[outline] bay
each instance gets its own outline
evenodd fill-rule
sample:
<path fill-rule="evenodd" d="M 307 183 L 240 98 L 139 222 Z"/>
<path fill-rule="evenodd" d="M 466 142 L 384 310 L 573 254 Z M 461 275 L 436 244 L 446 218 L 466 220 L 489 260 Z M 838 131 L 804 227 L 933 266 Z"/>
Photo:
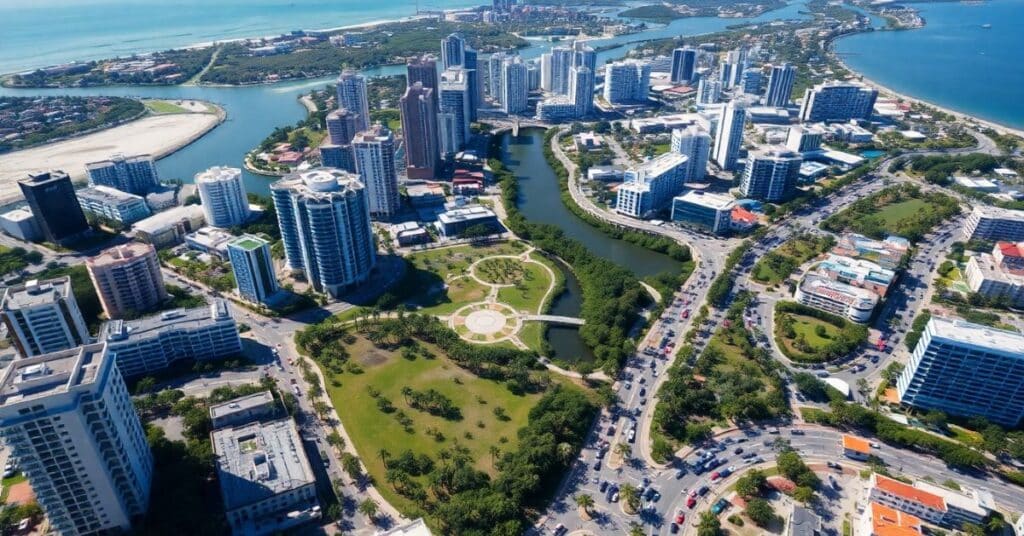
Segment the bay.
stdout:
<path fill-rule="evenodd" d="M 925 28 L 902 31 L 878 31 L 845 37 L 835 42 L 835 49 L 850 67 L 872 80 L 895 91 L 970 115 L 1016 128 L 1024 128 L 1024 107 L 1020 106 L 1021 89 L 1024 85 L 1024 70 L 1019 63 L 1019 51 L 1024 49 L 1024 0 L 994 0 L 970 4 L 955 2 L 915 4 L 926 21 Z"/>

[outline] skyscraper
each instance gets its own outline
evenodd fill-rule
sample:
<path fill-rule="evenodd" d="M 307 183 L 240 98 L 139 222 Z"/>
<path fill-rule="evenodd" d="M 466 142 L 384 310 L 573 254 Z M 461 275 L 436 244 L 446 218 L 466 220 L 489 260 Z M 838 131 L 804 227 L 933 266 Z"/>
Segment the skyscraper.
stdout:
<path fill-rule="evenodd" d="M 696 104 L 703 105 L 714 104 L 718 102 L 720 98 L 722 89 L 722 84 L 720 80 L 708 77 L 702 77 L 698 83 L 696 99 Z"/>
<path fill-rule="evenodd" d="M 571 63 L 570 67 L 586 67 L 594 73 L 597 69 L 597 55 L 595 50 L 584 41 L 578 40 L 574 40 L 571 47 L 572 53 Z"/>
<path fill-rule="evenodd" d="M 130 533 L 132 518 L 144 514 L 148 506 L 153 475 L 153 461 L 142 426 L 113 354 L 108 351 L 105 343 L 97 343 L 16 361 L 3 372 L 0 382 L 0 434 L 29 480 L 38 502 L 55 530 L 65 536 Z"/>
<path fill-rule="evenodd" d="M 502 90 L 503 70 L 505 64 L 509 58 L 508 54 L 501 52 L 497 52 L 489 56 L 487 60 L 487 77 L 486 88 L 489 95 L 493 101 L 500 103 L 502 98 Z"/>
<path fill-rule="evenodd" d="M 594 78 L 594 71 L 584 65 L 570 70 L 570 98 L 575 108 L 575 119 L 583 118 L 589 115 L 593 109 L 593 96 L 595 83 Z"/>
<path fill-rule="evenodd" d="M 242 179 L 241 170 L 237 168 L 214 166 L 196 175 L 194 179 L 197 187 L 207 224 L 216 227 L 226 228 L 242 224 L 248 219 L 250 213 L 248 199 Z"/>
<path fill-rule="evenodd" d="M 759 70 L 750 68 L 745 70 L 742 74 L 739 87 L 744 94 L 751 95 L 759 95 L 761 91 L 760 88 L 763 78 L 762 74 Z"/>
<path fill-rule="evenodd" d="M 405 142 L 406 166 L 406 176 L 411 179 L 435 179 L 439 158 L 439 138 L 434 89 L 423 86 L 421 82 L 415 82 L 408 86 L 399 103 L 403 135 Z"/>
<path fill-rule="evenodd" d="M 528 71 L 526 65 L 518 55 L 505 60 L 502 66 L 502 83 L 501 88 L 502 96 L 501 100 L 503 111 L 507 114 L 518 114 L 527 111 L 529 88 Z"/>
<path fill-rule="evenodd" d="M 105 313 L 112 320 L 129 314 L 139 314 L 155 308 L 168 297 L 162 277 L 156 250 L 154 246 L 137 242 L 131 242 L 126 244 L 112 247 L 86 260 L 86 266 Z"/>
<path fill-rule="evenodd" d="M 331 167 L 351 172 L 355 172 L 355 165 L 352 153 L 351 142 L 357 132 L 360 123 L 358 115 L 346 109 L 336 109 L 327 114 L 325 120 L 328 137 L 327 143 L 322 144 L 319 148 L 322 166 Z"/>
<path fill-rule="evenodd" d="M 733 100 L 728 103 L 723 111 L 722 117 L 717 128 L 713 155 L 713 159 L 723 170 L 730 171 L 734 169 L 742 146 L 744 125 L 746 116 L 745 103 L 739 100 Z"/>
<path fill-rule="evenodd" d="M 64 276 L 47 280 L 30 280 L 23 284 L 11 286 L 5 289 L 0 307 L 0 311 L 13 343 L 21 356 L 34 356 L 75 347 L 89 342 L 90 335 L 72 291 L 70 277 Z"/>
<path fill-rule="evenodd" d="M 302 272 L 315 291 L 337 296 L 352 285 L 366 281 L 376 262 L 376 248 L 370 223 L 369 206 L 365 189 L 357 176 L 339 170 L 320 168 L 289 175 L 271 185 L 271 189 L 283 241 L 288 269 Z"/>
<path fill-rule="evenodd" d="M 870 119 L 878 93 L 875 89 L 858 84 L 839 82 L 832 82 L 817 85 L 806 90 L 800 112 L 800 120 L 804 122 L 817 122 L 848 121 L 852 119 Z"/>
<path fill-rule="evenodd" d="M 407 88 L 419 83 L 425 88 L 432 90 L 433 96 L 436 100 L 438 88 L 438 77 L 436 61 L 425 57 L 412 59 L 407 65 Z"/>
<path fill-rule="evenodd" d="M 19 186 L 36 220 L 44 239 L 49 242 L 62 245 L 73 242 L 89 230 L 89 226 L 79 203 L 72 183 L 68 175 L 62 171 L 31 173 L 28 178 L 19 180 Z"/>
<path fill-rule="evenodd" d="M 461 68 L 450 68 L 441 73 L 440 90 L 440 114 L 438 118 L 442 153 L 446 155 L 451 155 L 461 150 L 470 137 L 470 120 L 469 111 L 470 101 L 467 71 Z"/>
<path fill-rule="evenodd" d="M 556 46 L 551 49 L 551 92 L 564 95 L 568 94 L 569 78 L 569 72 L 572 66 L 574 56 L 573 51 L 570 47 L 562 46 Z"/>
<path fill-rule="evenodd" d="M 270 243 L 261 237 L 249 234 L 245 234 L 235 238 L 227 244 L 228 257 L 231 263 L 239 295 L 244 299 L 253 303 L 266 303 L 268 298 L 278 291 L 278 286 L 270 250 Z"/>
<path fill-rule="evenodd" d="M 106 160 L 86 164 L 90 185 L 99 185 L 111 187 L 130 194 L 144 195 L 159 186 L 159 179 L 153 158 L 149 155 L 139 155 L 128 157 L 121 154 L 117 154 Z"/>
<path fill-rule="evenodd" d="M 540 58 L 540 90 L 547 92 L 553 92 L 553 74 L 552 65 L 553 59 L 551 51 L 542 54 Z"/>
<path fill-rule="evenodd" d="M 723 89 L 731 89 L 740 84 L 743 72 L 746 68 L 746 51 L 743 49 L 737 49 L 728 52 L 724 61 L 721 65 L 720 75 Z"/>
<path fill-rule="evenodd" d="M 369 126 L 369 106 L 367 92 L 367 84 L 364 76 L 352 70 L 344 70 L 337 80 L 337 104 L 339 109 L 344 108 L 358 115 L 357 124 L 357 131 L 366 130 Z"/>
<path fill-rule="evenodd" d="M 671 137 L 671 151 L 684 155 L 688 158 L 684 182 L 699 182 L 704 179 L 711 146 L 711 137 L 708 133 L 696 126 L 691 126 L 681 129 L 673 129 Z"/>
<path fill-rule="evenodd" d="M 446 70 L 453 67 L 459 67 L 464 66 L 464 52 L 467 45 L 464 38 L 458 33 L 453 33 L 442 39 L 441 49 L 442 68 Z"/>
<path fill-rule="evenodd" d="M 688 83 L 693 79 L 697 61 L 697 50 L 689 47 L 682 48 L 677 48 L 673 50 L 670 75 L 672 83 Z"/>
<path fill-rule="evenodd" d="M 792 198 L 796 191 L 796 185 L 799 178 L 799 171 L 803 158 L 797 153 L 783 149 L 776 151 L 765 151 L 751 152 L 748 156 L 740 188 L 742 194 L 746 197 L 753 199 L 772 202 L 783 202 Z"/>
<path fill-rule="evenodd" d="M 610 63 L 605 65 L 604 99 L 611 104 L 620 104 L 646 102 L 648 96 L 651 67 L 648 62 L 636 60 L 625 60 L 625 61 Z"/>
<path fill-rule="evenodd" d="M 365 191 L 369 204 L 369 210 L 371 217 L 384 219 L 392 217 L 400 210 L 400 203 L 395 158 L 395 144 L 393 134 L 383 125 L 375 124 L 368 130 L 357 134 L 353 141 L 353 150 L 357 172 L 365 187 Z"/>
<path fill-rule="evenodd" d="M 773 65 L 769 77 L 767 89 L 765 93 L 765 106 L 783 107 L 788 105 L 791 98 L 791 94 L 796 74 L 796 67 L 788 63 L 784 63 L 781 65 Z"/>

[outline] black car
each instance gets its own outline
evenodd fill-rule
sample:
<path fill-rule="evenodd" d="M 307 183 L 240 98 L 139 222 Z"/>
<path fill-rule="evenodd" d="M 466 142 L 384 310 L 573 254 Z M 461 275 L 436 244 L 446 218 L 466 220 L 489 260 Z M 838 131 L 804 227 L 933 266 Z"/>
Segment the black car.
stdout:
<path fill-rule="evenodd" d="M 599 486 L 599 488 L 600 492 L 605 493 L 609 485 L 609 481 L 602 481 Z"/>
<path fill-rule="evenodd" d="M 743 453 L 744 451 L 744 449 L 740 447 L 738 447 L 734 450 L 734 454 L 737 455 L 739 455 Z"/>
<path fill-rule="evenodd" d="M 675 534 L 679 532 L 679 526 L 674 522 L 673 521 L 670 525 L 670 533 Z"/>
<path fill-rule="evenodd" d="M 593 467 L 594 470 L 600 470 L 601 466 L 601 460 L 599 459 L 594 462 Z"/>

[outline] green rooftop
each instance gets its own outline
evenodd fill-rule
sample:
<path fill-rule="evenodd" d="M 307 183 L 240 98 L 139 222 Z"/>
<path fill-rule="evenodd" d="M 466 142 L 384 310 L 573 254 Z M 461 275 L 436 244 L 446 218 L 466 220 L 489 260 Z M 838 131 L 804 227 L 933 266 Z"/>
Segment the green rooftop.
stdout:
<path fill-rule="evenodd" d="M 258 238 L 250 236 L 242 236 L 232 241 L 231 245 L 247 250 L 254 250 L 263 247 L 267 243 Z"/>

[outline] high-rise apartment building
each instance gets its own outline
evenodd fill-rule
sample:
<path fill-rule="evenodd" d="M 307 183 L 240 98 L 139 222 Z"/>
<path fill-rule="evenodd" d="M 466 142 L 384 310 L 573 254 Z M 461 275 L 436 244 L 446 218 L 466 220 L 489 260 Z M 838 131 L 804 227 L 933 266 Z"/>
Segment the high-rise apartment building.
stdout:
<path fill-rule="evenodd" d="M 433 88 L 425 87 L 420 81 L 408 85 L 405 93 L 400 99 L 399 105 L 405 148 L 407 177 L 411 179 L 435 179 L 439 162 L 439 137 L 436 107 L 436 99 Z"/>
<path fill-rule="evenodd" d="M 678 195 L 684 187 L 688 157 L 674 152 L 668 152 L 624 172 L 624 183 L 617 188 L 616 212 L 638 218 L 645 217 L 648 213 L 666 208 L 670 205 L 672 198 Z"/>
<path fill-rule="evenodd" d="M 795 193 L 802 159 L 799 154 L 783 149 L 778 150 L 751 152 L 748 156 L 740 188 L 742 194 L 746 197 L 753 199 L 772 202 L 782 202 L 791 199 Z"/>
<path fill-rule="evenodd" d="M 75 347 L 89 342 L 90 336 L 85 322 L 72 291 L 70 277 L 65 276 L 48 280 L 31 280 L 23 284 L 10 286 L 5 289 L 0 307 L 0 313 L 18 353 L 24 356 L 36 356 Z"/>
<path fill-rule="evenodd" d="M 789 63 L 782 63 L 784 64 L 772 66 L 768 81 L 767 89 L 765 93 L 765 106 L 783 107 L 789 104 L 797 70 L 796 67 Z"/>
<path fill-rule="evenodd" d="M 648 62 L 637 60 L 626 60 L 619 62 L 610 63 L 605 66 L 604 100 L 612 104 L 619 104 L 642 103 L 647 101 L 651 68 Z"/>
<path fill-rule="evenodd" d="M 1024 241 L 1024 211 L 1008 209 L 980 204 L 976 204 L 967 218 L 964 229 L 964 239 L 969 240 L 1006 241 L 1017 242 Z"/>
<path fill-rule="evenodd" d="M 196 175 L 195 180 L 207 224 L 216 227 L 226 228 L 243 224 L 250 216 L 249 204 L 240 169 L 220 166 L 214 166 Z"/>
<path fill-rule="evenodd" d="M 128 193 L 139 195 L 145 195 L 159 186 L 159 179 L 154 160 L 150 155 L 144 155 L 126 156 L 119 153 L 106 160 L 86 164 L 90 184 L 94 186 L 107 186 Z"/>
<path fill-rule="evenodd" d="M 343 108 L 334 110 L 327 114 L 325 121 L 328 137 L 325 143 L 321 144 L 319 148 L 322 165 L 351 172 L 355 172 L 355 164 L 351 144 L 353 138 L 359 131 L 360 120 L 358 114 Z"/>
<path fill-rule="evenodd" d="M 490 55 L 487 60 L 486 65 L 487 80 L 485 86 L 487 94 L 497 103 L 501 103 L 502 93 L 503 67 L 506 62 L 511 56 L 503 52 L 498 52 Z"/>
<path fill-rule="evenodd" d="M 131 242 L 126 244 L 112 247 L 86 260 L 86 266 L 104 311 L 109 318 L 114 319 L 127 315 L 135 315 L 155 308 L 168 297 L 162 277 L 156 250 L 154 246 L 137 242 Z"/>
<path fill-rule="evenodd" d="M 442 40 L 442 55 L 443 67 L 445 71 L 454 68 L 460 68 L 464 70 L 464 75 L 468 100 L 467 107 L 467 122 L 475 121 L 478 108 L 481 102 L 483 92 L 482 81 L 482 72 L 478 65 L 478 52 L 472 48 L 460 34 L 454 33 Z"/>
<path fill-rule="evenodd" d="M 438 79 L 437 64 L 435 60 L 424 57 L 412 59 L 407 65 L 407 87 L 410 87 L 417 83 L 421 84 L 423 88 L 432 90 L 432 97 L 436 100 L 439 86 Z"/>
<path fill-rule="evenodd" d="M 501 90 L 501 96 L 502 110 L 507 114 L 519 114 L 527 111 L 529 91 L 528 71 L 526 65 L 518 55 L 505 60 L 502 65 Z"/>
<path fill-rule="evenodd" d="M 540 90 L 547 92 L 553 92 L 553 57 L 551 52 L 547 52 L 542 54 L 540 58 Z"/>
<path fill-rule="evenodd" d="M 722 85 L 721 81 L 713 78 L 703 77 L 698 81 L 697 93 L 695 98 L 698 105 L 704 105 L 715 104 L 720 100 L 722 89 Z"/>
<path fill-rule="evenodd" d="M 926 326 L 907 364 L 897 382 L 897 393 L 901 403 L 924 410 L 936 410 L 963 417 L 983 417 L 992 422 L 1008 428 L 1016 427 L 1024 417 L 1024 336 L 1016 332 L 975 324 L 960 320 L 933 316 Z"/>
<path fill-rule="evenodd" d="M 569 79 L 569 70 L 571 69 L 573 60 L 573 52 L 570 47 L 562 46 L 556 46 L 551 49 L 551 91 L 554 93 L 564 95 L 568 93 Z"/>
<path fill-rule="evenodd" d="M 442 68 L 446 70 L 453 67 L 459 67 L 464 65 L 464 54 L 467 45 L 464 38 L 458 33 L 454 33 L 442 39 L 441 46 L 441 50 Z"/>
<path fill-rule="evenodd" d="M 336 81 L 336 89 L 337 105 L 339 109 L 343 108 L 358 115 L 357 122 L 357 131 L 366 130 L 369 126 L 369 105 L 367 91 L 367 82 L 363 75 L 351 70 L 344 70 Z"/>
<path fill-rule="evenodd" d="M 239 295 L 244 299 L 253 303 L 267 303 L 269 297 L 273 296 L 279 289 L 270 250 L 270 242 L 256 235 L 245 234 L 231 240 L 227 245 L 228 257 L 231 263 Z"/>
<path fill-rule="evenodd" d="M 112 352 L 102 342 L 18 360 L 4 370 L 0 384 L 0 434 L 32 486 L 36 499 L 45 512 L 52 529 L 64 536 L 130 533 L 132 518 L 144 514 L 148 507 L 154 468 L 153 460 L 142 426 Z"/>
<path fill-rule="evenodd" d="M 838 82 L 830 82 L 817 85 L 806 90 L 800 112 L 800 120 L 804 122 L 843 122 L 855 119 L 870 119 L 878 93 L 876 89 L 854 83 Z"/>
<path fill-rule="evenodd" d="M 671 136 L 670 151 L 687 156 L 687 164 L 684 182 L 701 182 L 706 175 L 706 169 L 709 158 L 711 145 L 711 137 L 707 132 L 695 125 L 673 130 Z"/>
<path fill-rule="evenodd" d="M 593 111 L 593 96 L 595 84 L 594 75 L 595 71 L 585 66 L 579 66 L 570 69 L 570 78 L 569 97 L 574 107 L 575 114 L 573 118 L 580 119 L 586 117 Z"/>
<path fill-rule="evenodd" d="M 690 47 L 673 49 L 670 75 L 672 83 L 688 83 L 693 79 L 695 70 L 697 63 L 697 50 Z"/>
<path fill-rule="evenodd" d="M 452 155 L 461 150 L 470 138 L 470 107 L 471 103 L 469 81 L 470 72 L 458 67 L 446 69 L 441 75 L 440 86 L 440 113 L 438 117 L 439 131 L 441 139 L 441 152 L 446 155 Z"/>
<path fill-rule="evenodd" d="M 749 68 L 742 73 L 740 82 L 738 87 L 743 94 L 750 95 L 760 95 L 763 77 L 760 70 Z"/>
<path fill-rule="evenodd" d="M 116 355 L 118 368 L 124 377 L 134 377 L 158 372 L 179 361 L 210 361 L 240 356 L 242 348 L 237 326 L 226 300 L 218 299 L 210 304 L 194 308 L 165 311 L 159 314 L 133 320 L 113 320 L 101 325 L 98 339 L 106 344 L 112 354 Z"/>
<path fill-rule="evenodd" d="M 76 195 L 74 187 L 68 175 L 62 171 L 51 171 L 30 174 L 26 179 L 19 180 L 19 187 L 35 218 L 44 240 L 61 245 L 74 242 L 90 229 Z"/>
<path fill-rule="evenodd" d="M 151 212 L 144 199 L 140 196 L 124 192 L 114 188 L 100 185 L 81 189 L 76 191 L 76 196 L 83 211 L 94 215 L 99 218 L 104 218 L 127 226 L 137 221 L 150 216 Z"/>
<path fill-rule="evenodd" d="M 289 269 L 303 272 L 315 291 L 336 296 L 350 286 L 365 281 L 376 264 L 376 248 L 370 223 L 369 204 L 364 186 L 356 176 L 339 170 L 320 168 L 292 174 L 271 185 L 271 193 L 274 201 Z"/>
<path fill-rule="evenodd" d="M 738 99 L 728 102 L 724 109 L 716 131 L 715 144 L 713 150 L 713 159 L 720 168 L 727 171 L 734 170 L 742 147 L 745 120 L 746 116 L 746 104 Z"/>
<path fill-rule="evenodd" d="M 400 210 L 400 201 L 398 187 L 397 172 L 395 164 L 395 143 L 393 134 L 383 125 L 375 124 L 369 130 L 357 134 L 353 141 L 353 149 L 357 172 L 365 187 L 365 191 L 369 204 L 370 217 L 384 219 L 392 217 Z"/>

